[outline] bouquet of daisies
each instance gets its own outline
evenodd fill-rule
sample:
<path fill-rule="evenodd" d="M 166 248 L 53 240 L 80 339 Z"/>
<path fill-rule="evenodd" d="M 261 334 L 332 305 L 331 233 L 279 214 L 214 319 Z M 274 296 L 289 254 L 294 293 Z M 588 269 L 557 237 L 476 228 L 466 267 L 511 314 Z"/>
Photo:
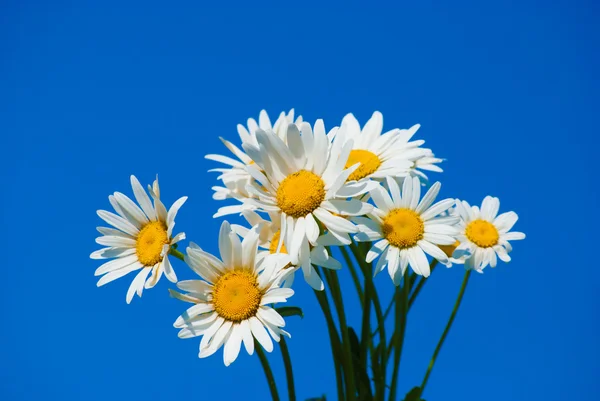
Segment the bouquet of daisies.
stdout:
<path fill-rule="evenodd" d="M 436 265 L 465 265 L 465 276 L 451 315 L 421 383 L 410 391 L 403 399 L 420 401 L 432 368 L 455 317 L 472 271 L 481 272 L 488 266 L 495 267 L 498 260 L 510 262 L 511 241 L 526 238 L 523 233 L 510 231 L 519 217 L 513 211 L 499 214 L 499 199 L 488 195 L 478 207 L 458 199 L 437 199 L 441 183 L 430 184 L 424 171 L 443 172 L 438 164 L 442 162 L 430 149 L 422 147 L 424 140 L 412 140 L 420 126 L 383 132 L 383 116 L 376 111 L 362 128 L 352 113 L 345 116 L 339 125 L 327 131 L 322 119 L 310 124 L 290 110 L 272 124 L 266 112 L 238 127 L 239 144 L 220 138 L 233 157 L 214 154 L 205 157 L 224 165 L 215 169 L 223 186 L 214 186 L 214 200 L 233 200 L 234 204 L 221 207 L 214 216 L 241 215 L 248 224 L 240 225 L 223 221 L 218 237 L 219 256 L 210 254 L 191 241 L 182 253 L 180 242 L 186 239 L 185 233 L 174 233 L 175 217 L 188 198 L 179 198 L 168 210 L 161 200 L 158 179 L 145 190 L 135 176 L 130 176 L 135 201 L 119 191 L 108 197 L 116 213 L 100 210 L 97 215 L 112 227 L 100 227 L 96 242 L 105 247 L 90 254 L 92 259 L 109 259 L 96 270 L 98 287 L 136 271 L 126 296 L 127 303 L 158 283 L 163 275 L 179 289 L 169 289 L 171 296 L 191 305 L 174 322 L 181 338 L 200 337 L 199 358 L 209 357 L 222 347 L 225 366 L 234 362 L 243 346 L 249 354 L 257 353 L 266 375 L 273 400 L 280 399 L 266 354 L 279 342 L 284 360 L 290 401 L 296 399 L 284 318 L 303 314 L 299 306 L 277 306 L 293 297 L 295 284 L 311 286 L 326 319 L 336 373 L 338 400 L 397 400 L 398 372 L 407 320 L 407 314 Z M 362 308 L 362 326 L 356 330 L 348 326 L 338 275 L 350 273 Z M 372 277 L 386 270 L 396 291 L 391 303 L 383 309 Z M 199 279 L 179 281 L 168 256 L 183 260 Z M 393 334 L 386 332 L 385 321 L 393 313 L 395 321 Z"/>

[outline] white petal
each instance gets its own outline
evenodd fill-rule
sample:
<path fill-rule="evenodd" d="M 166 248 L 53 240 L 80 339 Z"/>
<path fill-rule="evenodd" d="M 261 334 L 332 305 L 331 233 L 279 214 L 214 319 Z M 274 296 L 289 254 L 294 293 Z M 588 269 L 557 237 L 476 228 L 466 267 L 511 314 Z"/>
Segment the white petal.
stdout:
<path fill-rule="evenodd" d="M 388 247 L 389 243 L 387 239 L 381 239 L 380 241 L 376 242 L 368 252 L 366 257 L 366 261 L 367 263 L 371 263 L 376 257 L 382 254 L 387 247 Z"/>
<path fill-rule="evenodd" d="M 174 203 L 171 207 L 168 212 L 166 224 L 169 226 L 173 223 L 178 212 L 182 205 L 186 202 L 187 198 L 186 196 L 180 198 L 176 201 Z"/>
<path fill-rule="evenodd" d="M 144 189 L 135 176 L 131 175 L 130 179 L 135 198 L 148 218 L 151 220 L 156 220 L 157 218 L 156 213 L 153 207 L 149 197 Z"/>
<path fill-rule="evenodd" d="M 437 216 L 451 207 L 456 202 L 452 199 L 448 198 L 438 202 L 421 214 L 421 218 L 425 221 Z"/>
<path fill-rule="evenodd" d="M 242 331 L 239 324 L 235 324 L 232 328 L 230 336 L 225 345 L 224 350 L 224 362 L 225 366 L 228 366 L 237 359 L 241 347 L 242 337 Z"/>
<path fill-rule="evenodd" d="M 164 270 L 165 275 L 170 282 L 176 283 L 177 281 L 177 277 L 172 267 L 168 257 L 165 255 L 162 262 Z"/>
<path fill-rule="evenodd" d="M 249 355 L 253 355 L 254 351 L 254 340 L 250 326 L 249 320 L 244 320 L 240 322 L 240 328 L 242 335 L 243 342 L 246 350 Z"/>
<path fill-rule="evenodd" d="M 273 343 L 265 328 L 256 317 L 251 317 L 249 320 L 251 330 L 253 335 L 256 339 L 262 346 L 267 352 L 271 352 L 273 349 Z"/>
<path fill-rule="evenodd" d="M 420 247 L 416 246 L 415 247 L 408 249 L 408 257 L 409 263 L 412 268 L 416 273 L 425 277 L 428 277 L 430 273 L 429 263 L 423 251 Z"/>
<path fill-rule="evenodd" d="M 498 212 L 500 204 L 499 199 L 491 196 L 486 196 L 482 203 L 481 211 L 481 215 L 482 219 L 487 220 L 485 221 L 493 222 Z"/>
<path fill-rule="evenodd" d="M 134 237 L 140 232 L 132 223 L 120 216 L 118 216 L 110 212 L 102 210 L 97 211 L 98 216 L 108 223 L 118 229 Z"/>
<path fill-rule="evenodd" d="M 115 192 L 114 196 L 117 201 L 124 211 L 128 213 L 132 217 L 140 224 L 145 224 L 149 222 L 148 218 L 146 216 L 140 208 L 130 198 L 123 194 L 119 192 Z"/>
<path fill-rule="evenodd" d="M 415 210 L 417 213 L 421 214 L 431 206 L 435 200 L 440 190 L 441 186 L 439 182 L 434 183 L 421 200 Z"/>
<path fill-rule="evenodd" d="M 102 286 L 108 283 L 126 275 L 131 272 L 139 269 L 143 267 L 142 263 L 136 262 L 132 264 L 118 270 L 115 270 L 108 273 L 101 277 L 97 283 L 98 287 Z"/>

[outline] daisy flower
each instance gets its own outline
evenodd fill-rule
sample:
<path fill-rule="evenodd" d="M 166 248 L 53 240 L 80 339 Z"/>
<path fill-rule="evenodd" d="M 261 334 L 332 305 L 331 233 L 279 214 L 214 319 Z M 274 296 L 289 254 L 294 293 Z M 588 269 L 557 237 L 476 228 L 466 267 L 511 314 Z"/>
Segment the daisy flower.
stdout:
<path fill-rule="evenodd" d="M 246 191 L 246 186 L 252 181 L 252 177 L 245 171 L 245 166 L 255 162 L 241 149 L 229 141 L 219 138 L 223 143 L 236 158 L 217 154 L 210 154 L 205 156 L 205 158 L 225 164 L 228 167 L 211 169 L 210 172 L 216 172 L 220 173 L 218 179 L 221 180 L 224 186 L 214 186 L 212 189 L 214 190 L 213 199 L 218 200 L 223 200 L 231 198 L 241 200 L 245 198 L 252 197 L 252 195 Z M 237 127 L 238 132 L 242 145 L 249 146 L 257 149 L 258 145 L 255 134 L 257 129 L 272 131 L 285 140 L 285 132 L 289 123 L 301 124 L 302 118 L 300 115 L 294 122 L 294 109 L 291 109 L 286 115 L 283 111 L 273 125 L 265 109 L 260 112 L 258 122 L 252 118 L 248 119 L 246 127 L 240 124 Z M 214 217 L 218 217 L 233 213 L 238 213 L 245 208 L 242 204 L 222 207 Z"/>
<path fill-rule="evenodd" d="M 338 130 L 330 149 L 322 120 L 317 120 L 313 130 L 307 122 L 301 125 L 302 134 L 294 124 L 287 125 L 287 144 L 275 134 L 260 130 L 256 132 L 259 149 L 245 148 L 257 165 L 249 165 L 245 168 L 256 181 L 248 188 L 257 198 L 243 200 L 261 211 L 280 215 L 280 235 L 292 260 L 298 260 L 303 269 L 304 275 L 308 283 L 316 289 L 323 289 L 323 284 L 311 264 L 307 262 L 310 254 L 310 245 L 316 246 L 322 228 L 345 243 L 349 243 L 348 234 L 358 232 L 355 224 L 339 215 L 354 216 L 363 215 L 371 211 L 372 206 L 357 199 L 338 199 L 352 197 L 367 192 L 371 187 L 370 182 L 358 183 L 346 183 L 348 178 L 358 166 L 344 169 L 352 144 L 352 140 L 345 140 L 345 130 Z"/>
<path fill-rule="evenodd" d="M 373 241 L 374 245 L 368 253 L 365 261 L 369 263 L 379 256 L 375 271 L 376 275 L 387 265 L 388 271 L 395 285 L 399 284 L 408 265 L 418 274 L 428 278 L 430 272 L 430 267 L 425 252 L 446 265 L 449 257 L 437 246 L 454 244 L 458 230 L 453 226 L 459 221 L 455 216 L 437 217 L 453 205 L 454 199 L 446 199 L 433 204 L 442 184 L 437 182 L 429 189 L 422 199 L 420 199 L 421 185 L 418 177 L 409 177 L 404 180 L 401 192 L 394 179 L 388 177 L 387 182 L 390 189 L 390 194 L 381 185 L 370 192 L 376 207 L 370 214 L 371 219 L 357 216 L 353 220 L 358 223 L 360 233 L 355 236 L 356 241 Z"/>
<path fill-rule="evenodd" d="M 281 328 L 285 326 L 284 318 L 268 304 L 284 302 L 295 292 L 288 288 L 278 288 L 276 283 L 277 271 L 268 259 L 264 261 L 262 270 L 258 270 L 256 256 L 260 229 L 258 225 L 248 232 L 243 241 L 232 231 L 228 222 L 224 221 L 221 226 L 219 237 L 220 260 L 194 244 L 187 248 L 186 262 L 194 272 L 200 276 L 202 280 L 181 281 L 177 285 L 185 294 L 170 290 L 172 297 L 194 304 L 174 322 L 174 327 L 181 329 L 178 334 L 180 338 L 190 338 L 202 336 L 199 349 L 199 357 L 204 358 L 213 354 L 224 344 L 224 363 L 227 367 L 238 357 L 242 341 L 249 355 L 254 352 L 254 338 L 258 341 L 266 351 L 271 352 L 273 348 L 272 338 L 279 342 L 281 335 L 290 335 Z"/>
<path fill-rule="evenodd" d="M 521 240 L 525 238 L 525 234 L 521 232 L 509 232 L 518 219 L 518 215 L 512 211 L 498 215 L 500 203 L 498 198 L 486 196 L 483 201 L 481 207 L 471 206 L 465 201 L 456 200 L 456 209 L 461 218 L 458 225 L 460 232 L 458 238 L 461 243 L 454 252 L 453 257 L 458 258 L 466 258 L 465 267 L 480 272 L 487 266 L 495 267 L 497 263 L 497 258 L 508 263 L 511 259 L 508 254 L 512 249 L 510 240 Z"/>
<path fill-rule="evenodd" d="M 407 142 L 414 134 L 416 126 L 408 130 L 394 129 L 382 134 L 383 122 L 383 116 L 377 110 L 362 128 L 352 113 L 348 114 L 342 119 L 342 125 L 347 131 L 347 140 L 353 141 L 353 146 L 346 163 L 347 168 L 359 162 L 359 167 L 349 176 L 349 180 L 359 180 L 368 178 L 383 180 L 386 176 L 399 177 L 406 177 L 413 163 L 411 159 L 420 155 L 421 151 L 418 147 L 424 141 Z"/>
<path fill-rule="evenodd" d="M 173 236 L 173 229 L 175 225 L 175 218 L 180 208 L 188 198 L 184 197 L 177 200 L 168 211 L 160 199 L 160 192 L 158 178 L 148 189 L 154 201 L 154 206 L 148 195 L 136 177 L 132 175 L 131 180 L 134 195 L 139 206 L 128 197 L 120 192 L 116 192 L 108 198 L 117 214 L 102 210 L 97 211 L 98 216 L 115 228 L 100 227 L 96 228 L 103 235 L 95 239 L 97 243 L 107 247 L 94 252 L 89 256 L 93 259 L 113 259 L 100 266 L 95 272 L 96 276 L 103 275 L 97 283 L 98 287 L 124 276 L 131 272 L 140 270 L 132 282 L 127 292 L 126 301 L 130 303 L 135 293 L 141 297 L 143 289 L 154 287 L 163 274 L 172 282 L 176 282 L 177 278 L 167 256 L 169 250 L 172 245 L 185 238 L 185 233 L 180 233 Z"/>
<path fill-rule="evenodd" d="M 323 235 L 317 241 L 317 246 L 309 245 L 310 251 L 308 258 L 293 258 L 289 255 L 281 237 L 280 215 L 272 213 L 270 215 L 270 220 L 265 220 L 257 213 L 253 211 L 245 211 L 241 213 L 251 226 L 255 226 L 259 225 L 261 228 L 259 236 L 259 251 L 257 257 L 261 262 L 268 255 L 275 256 L 280 269 L 282 278 L 281 282 L 283 287 L 289 287 L 293 284 L 294 274 L 289 274 L 288 269 L 292 269 L 292 273 L 301 268 L 305 276 L 308 280 L 318 278 L 318 275 L 309 275 L 311 264 L 334 270 L 341 269 L 342 266 L 340 262 L 332 257 L 324 246 L 320 244 Z M 245 238 L 249 231 L 246 227 L 240 225 L 232 224 L 232 229 L 242 237 Z M 319 281 L 308 281 L 313 288 L 320 289 L 323 282 Z M 302 263 L 299 259 L 303 259 Z"/>

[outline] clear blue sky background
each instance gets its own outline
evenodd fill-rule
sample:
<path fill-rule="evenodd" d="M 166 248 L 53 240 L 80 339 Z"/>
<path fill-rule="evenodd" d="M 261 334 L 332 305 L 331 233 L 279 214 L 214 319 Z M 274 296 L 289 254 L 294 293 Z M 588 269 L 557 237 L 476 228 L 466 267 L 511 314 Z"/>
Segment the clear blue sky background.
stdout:
<path fill-rule="evenodd" d="M 202 158 L 207 153 L 226 153 L 217 136 L 236 140 L 235 125 L 265 108 L 272 114 L 293 107 L 311 121 L 323 117 L 330 128 L 352 111 L 363 123 L 375 109 L 383 112 L 387 128 L 423 124 L 418 134 L 440 157 L 445 157 L 442 196 L 460 197 L 478 204 L 487 193 L 500 197 L 502 211 L 515 210 L 521 216 L 516 228 L 527 233 L 527 240 L 516 243 L 512 263 L 473 277 L 457 321 L 440 356 L 426 393 L 426 400 L 599 400 L 598 257 L 599 204 L 597 154 L 600 55 L 599 6 L 594 1 L 453 2 L 446 6 L 426 1 L 405 5 L 311 4 L 226 4 L 219 8 L 201 7 L 192 2 L 168 6 L 161 2 L 59 2 L 3 1 L 0 6 L 0 205 L 2 254 L 0 305 L 0 399 L 5 400 L 266 400 L 269 392 L 257 358 L 243 354 L 229 369 L 223 366 L 221 354 L 205 360 L 197 359 L 198 340 L 179 340 L 172 323 L 186 305 L 168 297 L 166 280 L 128 306 L 124 298 L 130 277 L 98 289 L 93 272 L 99 264 L 89 259 L 100 220 L 94 211 L 110 207 L 106 196 L 115 191 L 130 193 L 129 174 L 136 174 L 144 184 L 160 174 L 164 198 L 169 204 L 184 194 L 190 198 L 180 213 L 177 227 L 208 250 L 216 251 L 219 221 L 210 217 L 220 205 L 210 198 L 215 176 L 205 171 L 217 165 Z M 458 268 L 436 270 L 411 314 L 401 375 L 401 394 L 419 383 L 454 301 L 464 271 Z M 292 302 L 305 309 L 306 319 L 288 319 L 299 400 L 325 393 L 334 400 L 334 376 L 324 321 L 311 290 L 299 280 Z M 349 312 L 359 308 L 346 272 L 341 272 Z M 283 397 L 285 383 L 279 351 L 270 356 Z M 391 293 L 391 282 L 385 273 L 375 281 L 386 301 Z M 192 278 L 191 272 L 177 260 L 174 264 L 180 278 Z"/>

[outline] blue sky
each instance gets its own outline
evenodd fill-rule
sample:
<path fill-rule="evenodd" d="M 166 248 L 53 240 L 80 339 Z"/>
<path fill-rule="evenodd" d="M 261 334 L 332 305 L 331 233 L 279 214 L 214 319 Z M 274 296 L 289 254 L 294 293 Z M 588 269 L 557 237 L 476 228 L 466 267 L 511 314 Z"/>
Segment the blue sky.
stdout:
<path fill-rule="evenodd" d="M 478 204 L 488 193 L 501 198 L 501 211 L 515 210 L 521 217 L 515 228 L 528 234 L 527 240 L 516 243 L 511 263 L 472 277 L 462 308 L 431 377 L 426 400 L 595 400 L 600 397 L 597 379 L 600 359 L 597 285 L 600 275 L 593 252 L 598 246 L 597 112 L 600 102 L 598 4 L 593 2 L 464 2 L 442 5 L 427 1 L 404 5 L 314 4 L 228 4 L 218 8 L 186 2 L 167 7 L 163 2 L 56 2 L 4 1 L 0 7 L 0 139 L 2 278 L 0 297 L 0 398 L 4 400 L 77 400 L 268 399 L 268 389 L 257 358 L 242 354 L 233 365 L 225 369 L 220 355 L 204 360 L 197 359 L 198 340 L 179 340 L 172 323 L 186 305 L 167 296 L 167 281 L 126 306 L 125 295 L 130 279 L 120 280 L 98 290 L 93 272 L 99 264 L 89 259 L 100 220 L 94 211 L 109 208 L 107 196 L 114 191 L 130 193 L 129 174 L 148 184 L 158 172 L 164 198 L 169 204 L 182 195 L 190 196 L 178 218 L 178 228 L 209 251 L 216 251 L 219 221 L 210 217 L 220 205 L 210 198 L 215 176 L 205 171 L 217 165 L 203 158 L 206 153 L 225 153 L 218 136 L 237 140 L 235 126 L 264 109 L 273 115 L 293 107 L 309 121 L 324 117 L 327 127 L 337 125 L 345 113 L 353 112 L 362 123 L 376 110 L 383 112 L 385 128 L 423 125 L 418 134 L 444 161 L 442 196 L 459 197 Z M 453 303 L 464 272 L 459 267 L 436 270 L 410 317 L 400 383 L 401 394 L 420 382 Z M 324 320 L 309 287 L 298 280 L 292 303 L 305 309 L 305 319 L 288 319 L 299 400 L 325 393 L 333 400 L 335 385 Z M 349 312 L 359 309 L 347 272 L 341 272 Z M 270 356 L 283 397 L 285 383 L 279 351 Z M 384 273 L 375 282 L 387 301 L 393 288 Z M 192 278 L 192 274 L 181 262 L 173 261 L 180 278 Z"/>

